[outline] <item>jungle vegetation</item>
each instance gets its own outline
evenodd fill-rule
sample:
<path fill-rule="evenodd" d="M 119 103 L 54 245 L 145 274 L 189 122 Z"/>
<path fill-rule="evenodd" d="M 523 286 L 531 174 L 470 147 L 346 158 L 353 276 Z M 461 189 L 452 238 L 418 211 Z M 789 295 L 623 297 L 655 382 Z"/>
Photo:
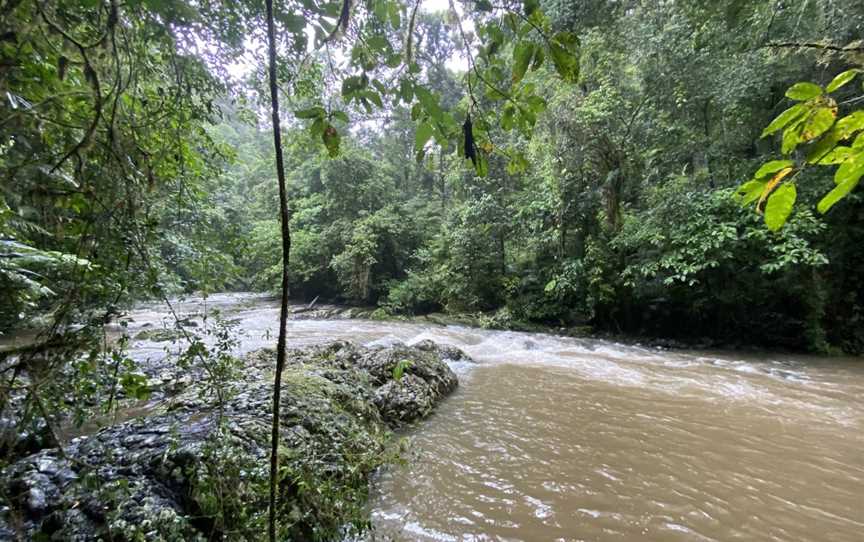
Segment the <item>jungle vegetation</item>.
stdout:
<path fill-rule="evenodd" d="M 276 4 L 277 70 L 292 242 L 289 283 L 292 298 L 379 306 L 382 314 L 483 313 L 492 326 L 526 322 L 687 339 L 701 338 L 818 351 L 864 349 L 861 290 L 858 283 L 861 206 L 854 188 L 861 175 L 861 76 L 862 2 L 764 1 L 682 2 L 556 1 L 437 3 L 441 10 L 383 0 L 343 4 L 308 1 Z M 166 0 L 9 2 L 2 2 L 0 191 L 0 326 L 5 333 L 24 327 L 51 328 L 102 320 L 133 300 L 196 291 L 279 290 L 281 242 L 266 81 L 264 6 L 256 2 L 190 4 Z"/>
<path fill-rule="evenodd" d="M 863 0 L 724 0 L 712 2 L 626 0 L 358 1 L 0 0 L 0 333 L 32 331 L 45 343 L 93 348 L 89 361 L 66 368 L 133 391 L 139 383 L 120 370 L 120 356 L 99 357 L 101 326 L 137 300 L 222 291 L 273 291 L 297 301 L 319 299 L 376 307 L 381 318 L 437 312 L 477 315 L 486 325 L 507 328 L 526 323 L 625 334 L 824 352 L 864 352 L 864 292 L 860 285 L 864 207 L 857 185 L 864 174 Z M 62 408 L 70 379 L 33 383 L 26 396 L 41 414 Z M 3 365 L 2 411 L 24 365 Z"/>

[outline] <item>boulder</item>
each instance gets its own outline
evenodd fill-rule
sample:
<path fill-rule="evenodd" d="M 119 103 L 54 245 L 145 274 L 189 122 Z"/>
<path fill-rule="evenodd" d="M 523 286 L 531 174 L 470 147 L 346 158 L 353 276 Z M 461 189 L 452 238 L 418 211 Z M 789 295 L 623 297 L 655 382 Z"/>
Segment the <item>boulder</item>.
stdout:
<path fill-rule="evenodd" d="M 76 540 L 191 540 L 236 539 L 259 540 L 265 531 L 271 407 L 273 350 L 262 350 L 246 356 L 243 379 L 231 385 L 224 403 L 218 406 L 198 385 L 190 386 L 156 414 L 106 428 L 93 435 L 76 439 L 62 450 L 50 448 L 12 463 L 0 474 L 0 490 L 11 502 L 0 510 L 0 534 L 14 528 L 24 539 Z M 280 520 L 282 539 L 303 540 L 343 535 L 346 523 L 363 524 L 369 474 L 388 459 L 387 443 L 393 430 L 426 416 L 458 383 L 438 350 L 399 345 L 383 348 L 365 348 L 346 342 L 335 343 L 289 352 L 281 399 Z"/>

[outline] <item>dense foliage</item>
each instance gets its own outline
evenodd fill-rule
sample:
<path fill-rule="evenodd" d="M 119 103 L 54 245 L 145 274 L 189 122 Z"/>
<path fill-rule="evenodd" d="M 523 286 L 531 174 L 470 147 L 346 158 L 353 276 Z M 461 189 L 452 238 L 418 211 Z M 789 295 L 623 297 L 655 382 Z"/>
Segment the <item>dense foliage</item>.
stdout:
<path fill-rule="evenodd" d="M 723 0 L 712 2 L 609 0 L 398 1 L 288 0 L 274 3 L 274 80 L 283 111 L 281 132 L 270 129 L 265 54 L 268 2 L 208 0 L 0 0 L 0 334 L 34 333 L 34 344 L 5 346 L 0 364 L 0 419 L 14 409 L 18 426 L 54 436 L 51 423 L 116 408 L 120 398 L 143 398 L 148 386 L 119 344 L 107 346 L 102 326 L 125 307 L 143 298 L 167 299 L 175 294 L 227 290 L 275 291 L 280 287 L 283 242 L 272 140 L 281 134 L 286 165 L 291 237 L 289 279 L 292 298 L 375 306 L 381 318 L 440 312 L 473 316 L 485 326 L 537 325 L 727 345 L 758 345 L 824 352 L 864 353 L 864 290 L 860 287 L 864 209 L 857 185 L 864 176 L 864 41 L 864 0 Z M 214 347 L 178 323 L 178 332 L 189 340 L 183 367 L 202 366 L 217 400 L 234 367 L 228 333 L 220 330 Z M 12 450 L 10 433 L 3 429 L 0 454 Z"/>
<path fill-rule="evenodd" d="M 861 205 L 852 189 L 861 174 L 837 184 L 849 197 L 824 216 L 831 169 L 803 166 L 847 163 L 836 172 L 858 172 L 858 146 L 849 138 L 859 132 L 861 84 L 854 78 L 864 55 L 854 37 L 862 18 L 861 4 L 742 2 L 729 1 L 705 5 L 588 2 L 575 12 L 569 3 L 544 3 L 549 30 L 581 36 L 579 84 L 568 84 L 550 63 L 525 62 L 522 42 L 492 38 L 490 46 L 508 50 L 493 62 L 484 61 L 482 47 L 464 64 L 498 74 L 513 96 L 527 88 L 536 111 L 524 117 L 529 108 L 468 85 L 452 59 L 470 39 L 448 13 L 419 13 L 415 30 L 428 66 L 418 76 L 446 113 L 493 110 L 498 122 L 478 134 L 478 149 L 489 153 L 483 172 L 464 167 L 464 154 L 427 125 L 423 112 L 402 102 L 403 84 L 382 111 L 346 106 L 353 121 L 336 158 L 318 145 L 320 135 L 305 120 L 339 104 L 345 87 L 335 88 L 297 108 L 299 120 L 290 138 L 293 248 L 292 289 L 295 297 L 377 305 L 391 315 L 431 312 L 482 313 L 488 325 L 511 326 L 528 322 L 729 344 L 756 344 L 822 351 L 835 347 L 858 353 L 864 345 L 861 290 L 853 279 L 862 264 L 855 248 L 861 226 Z M 239 209 L 237 239 L 246 244 L 235 287 L 270 290 L 278 284 L 278 232 L 272 176 L 266 168 L 266 134 L 231 122 L 219 129 L 240 155 L 220 182 L 232 213 Z M 781 135 L 789 162 L 775 159 L 781 146 L 769 137 L 784 128 L 798 133 L 795 146 Z M 769 227 L 750 209 L 742 208 L 735 188 L 750 177 L 743 203 L 759 203 Z M 785 125 L 772 121 L 776 116 L 791 106 L 800 114 Z M 777 204 L 797 186 L 798 207 Z M 812 148 L 827 146 L 831 156 L 814 161 Z M 782 221 L 772 219 L 781 208 Z"/>
<path fill-rule="evenodd" d="M 863 345 L 857 246 L 861 207 L 853 189 L 860 176 L 860 42 L 852 42 L 863 17 L 860 2 L 721 2 L 717 3 L 550 2 L 514 4 L 509 12 L 482 1 L 440 12 L 375 1 L 344 30 L 357 40 L 332 41 L 333 19 L 318 19 L 314 48 L 294 15 L 283 15 L 287 104 L 286 146 L 294 232 L 291 283 L 293 297 L 378 305 L 389 315 L 434 311 L 485 313 L 492 324 L 590 325 L 599 330 L 823 350 L 831 345 L 855 352 Z M 2 323 L 7 331 L 47 313 L 71 323 L 87 312 L 146 296 L 226 289 L 276 290 L 280 269 L 278 208 L 268 131 L 254 96 L 263 71 L 246 58 L 242 82 L 224 69 L 244 49 L 242 23 L 260 21 L 256 6 L 210 4 L 188 13 L 171 2 L 93 3 L 91 7 L 11 2 L 3 42 L 3 190 L 0 199 Z M 752 211 L 741 209 L 732 190 L 751 177 L 737 192 L 766 215 L 769 233 Z M 309 3 L 304 14 L 336 17 L 338 5 Z M 203 54 L 194 39 L 221 44 Z M 460 22 L 457 13 L 472 14 L 474 23 Z"/>

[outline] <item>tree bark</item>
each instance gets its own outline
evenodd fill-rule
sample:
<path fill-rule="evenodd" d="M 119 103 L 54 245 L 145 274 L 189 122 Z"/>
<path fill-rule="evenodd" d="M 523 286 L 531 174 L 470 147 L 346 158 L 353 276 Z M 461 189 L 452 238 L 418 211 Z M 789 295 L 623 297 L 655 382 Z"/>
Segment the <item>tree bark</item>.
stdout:
<path fill-rule="evenodd" d="M 269 81 L 271 104 L 273 136 L 279 192 L 282 245 L 282 271 L 280 319 L 272 404 L 271 454 L 270 458 L 268 535 L 270 542 L 276 542 L 276 512 L 278 481 L 279 418 L 280 414 L 281 379 L 286 359 L 286 341 L 288 309 L 288 278 L 291 238 L 290 240 L 289 216 L 282 146 L 276 68 L 276 44 L 273 5 L 273 0 L 266 0 L 269 64 Z"/>

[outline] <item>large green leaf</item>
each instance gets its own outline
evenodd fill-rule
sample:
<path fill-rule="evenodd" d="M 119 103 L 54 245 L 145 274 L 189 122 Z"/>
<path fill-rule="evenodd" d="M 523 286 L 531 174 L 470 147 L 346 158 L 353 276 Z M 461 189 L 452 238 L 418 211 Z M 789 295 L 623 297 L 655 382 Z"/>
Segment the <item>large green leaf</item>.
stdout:
<path fill-rule="evenodd" d="M 426 144 L 433 135 L 434 129 L 432 125 L 428 122 L 423 122 L 417 127 L 415 135 L 415 151 L 420 151 Z"/>
<path fill-rule="evenodd" d="M 569 32 L 560 32 L 553 37 L 549 42 L 549 52 L 554 65 L 557 72 L 565 81 L 573 83 L 578 82 L 579 70 L 578 48 L 579 42 L 575 35 Z"/>
<path fill-rule="evenodd" d="M 864 172 L 864 153 L 860 153 L 852 158 L 847 158 L 838 168 L 835 173 L 834 181 L 837 186 L 847 182 L 851 179 L 861 176 Z"/>
<path fill-rule="evenodd" d="M 512 82 L 515 84 L 522 80 L 530 64 L 534 51 L 535 47 L 533 43 L 524 40 L 517 43 L 513 51 L 513 59 Z"/>
<path fill-rule="evenodd" d="M 787 155 L 791 153 L 797 146 L 800 142 L 800 127 L 798 128 L 788 128 L 784 131 L 782 139 L 781 148 L 782 154 Z"/>
<path fill-rule="evenodd" d="M 844 162 L 851 156 L 853 155 L 852 148 L 844 146 L 838 146 L 826 153 L 825 153 L 823 157 L 816 162 L 817 164 L 824 165 L 839 164 Z"/>
<path fill-rule="evenodd" d="M 850 69 L 839 74 L 832 80 L 826 88 L 826 92 L 833 92 L 853 80 L 861 70 L 859 69 Z"/>
<path fill-rule="evenodd" d="M 839 139 L 846 139 L 858 131 L 864 129 L 864 110 L 858 110 L 838 120 L 835 126 L 835 129 L 838 133 Z"/>
<path fill-rule="evenodd" d="M 788 98 L 799 101 L 805 101 L 816 97 L 822 95 L 823 91 L 821 87 L 813 83 L 807 82 L 800 82 L 795 84 L 787 90 L 785 94 Z"/>
<path fill-rule="evenodd" d="M 311 108 L 295 111 L 295 117 L 299 119 L 307 119 L 324 118 L 326 115 L 326 110 L 320 106 L 316 106 Z"/>
<path fill-rule="evenodd" d="M 743 184 L 737 189 L 736 193 L 740 200 L 742 206 L 746 206 L 757 200 L 760 196 L 765 188 L 767 183 L 764 181 L 752 180 Z"/>
<path fill-rule="evenodd" d="M 761 179 L 785 168 L 794 166 L 794 161 L 790 160 L 774 160 L 766 163 L 761 166 L 754 175 L 754 179 Z"/>
<path fill-rule="evenodd" d="M 783 112 L 774 119 L 762 132 L 761 136 L 764 137 L 773 133 L 785 127 L 794 120 L 795 120 L 804 115 L 808 108 L 803 104 L 796 104 Z"/>
<path fill-rule="evenodd" d="M 767 201 L 765 209 L 765 222 L 768 228 L 773 231 L 779 230 L 786 222 L 792 210 L 797 197 L 796 185 L 792 183 L 787 183 L 782 185 L 771 194 Z"/>
<path fill-rule="evenodd" d="M 835 204 L 847 196 L 858 184 L 864 171 L 864 169 L 855 176 L 848 178 L 842 183 L 836 186 L 825 196 L 820 201 L 817 205 L 817 209 L 820 213 L 824 214 Z"/>

